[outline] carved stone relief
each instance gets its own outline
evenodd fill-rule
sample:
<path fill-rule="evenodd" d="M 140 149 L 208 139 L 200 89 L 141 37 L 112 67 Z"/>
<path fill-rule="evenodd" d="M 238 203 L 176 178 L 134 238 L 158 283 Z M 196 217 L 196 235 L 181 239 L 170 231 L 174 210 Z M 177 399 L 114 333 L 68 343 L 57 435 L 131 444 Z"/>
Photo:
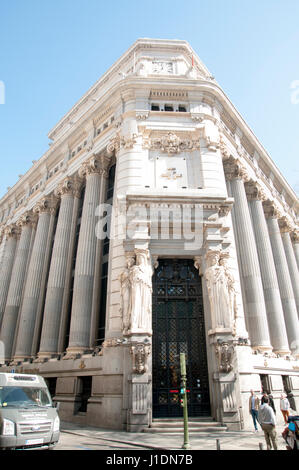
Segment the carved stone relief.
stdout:
<path fill-rule="evenodd" d="M 151 350 L 151 348 L 150 344 L 142 343 L 135 343 L 130 346 L 130 352 L 132 356 L 132 365 L 133 373 L 138 374 L 143 374 L 147 372 L 148 370 L 147 359 L 150 354 Z"/>
<path fill-rule="evenodd" d="M 143 137 L 143 147 L 152 150 L 157 150 L 162 153 L 166 153 L 169 155 L 177 154 L 182 152 L 200 150 L 200 141 L 192 139 L 184 139 L 172 132 L 168 132 L 168 133 L 160 137 L 153 138 L 147 137 Z"/>
<path fill-rule="evenodd" d="M 218 358 L 219 364 L 219 371 L 222 373 L 228 373 L 233 369 L 233 365 L 232 363 L 233 359 L 234 347 L 232 343 L 218 341 L 216 345 L 216 354 Z"/>

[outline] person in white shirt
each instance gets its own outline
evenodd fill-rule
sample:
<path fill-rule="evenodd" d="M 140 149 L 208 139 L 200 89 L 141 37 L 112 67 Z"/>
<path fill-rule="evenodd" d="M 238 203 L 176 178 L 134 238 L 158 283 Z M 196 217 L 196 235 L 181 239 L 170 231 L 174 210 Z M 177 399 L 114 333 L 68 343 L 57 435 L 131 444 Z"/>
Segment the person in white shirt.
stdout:
<path fill-rule="evenodd" d="M 284 418 L 285 424 L 288 424 L 288 417 L 290 413 L 290 405 L 289 400 L 288 400 L 286 395 L 284 394 L 281 395 L 280 404 L 280 408 Z"/>
<path fill-rule="evenodd" d="M 269 398 L 265 396 L 264 400 L 264 404 L 261 405 L 258 412 L 258 419 L 262 428 L 263 429 L 267 446 L 267 450 L 271 450 L 273 444 L 274 450 L 277 450 L 277 439 L 276 424 L 276 420 L 275 415 L 273 409 L 269 405 Z"/>
<path fill-rule="evenodd" d="M 251 394 L 249 398 L 249 413 L 250 413 L 252 417 L 255 430 L 256 433 L 258 430 L 258 425 L 257 427 L 258 419 L 258 412 L 260 401 L 259 399 L 253 390 L 250 390 Z"/>

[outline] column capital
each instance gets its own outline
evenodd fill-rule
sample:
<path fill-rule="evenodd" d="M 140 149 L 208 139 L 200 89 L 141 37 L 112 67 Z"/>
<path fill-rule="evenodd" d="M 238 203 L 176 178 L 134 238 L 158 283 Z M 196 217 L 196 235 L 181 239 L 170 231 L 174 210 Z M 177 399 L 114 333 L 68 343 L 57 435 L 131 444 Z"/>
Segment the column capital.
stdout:
<path fill-rule="evenodd" d="M 93 154 L 93 156 L 88 160 L 84 162 L 79 170 L 79 177 L 82 178 L 86 177 L 91 174 L 97 173 L 107 178 L 109 174 L 108 170 L 111 163 L 111 156 L 109 156 L 105 154 Z"/>
<path fill-rule="evenodd" d="M 294 244 L 295 244 L 299 243 L 299 228 L 295 227 L 297 228 L 293 229 L 293 230 L 290 235 L 291 235 L 291 239 Z"/>
<path fill-rule="evenodd" d="M 250 180 L 245 182 L 245 189 L 247 197 L 249 201 L 257 200 L 264 201 L 266 200 L 266 195 L 263 189 L 258 182 L 251 179 Z"/>
<path fill-rule="evenodd" d="M 275 218 L 280 219 L 282 216 L 280 211 L 274 201 L 268 199 L 263 201 L 263 207 L 266 218 Z"/>
<path fill-rule="evenodd" d="M 279 226 L 281 233 L 290 233 L 292 230 L 292 226 L 290 222 L 285 215 L 278 220 Z"/>
<path fill-rule="evenodd" d="M 12 224 L 10 225 L 5 227 L 4 230 L 4 235 L 6 238 L 7 239 L 12 238 L 16 238 L 18 237 L 20 232 L 19 229 L 16 224 Z"/>
<path fill-rule="evenodd" d="M 35 226 L 33 225 L 37 223 L 37 218 L 35 214 L 31 211 L 27 211 L 19 218 L 16 224 L 22 231 L 22 227 L 27 226 Z"/>
<path fill-rule="evenodd" d="M 60 198 L 64 196 L 65 195 L 71 195 L 75 197 L 79 197 L 83 183 L 83 179 L 78 176 L 79 175 L 75 175 L 73 176 L 68 176 L 59 184 L 54 193 L 56 197 Z"/>
<path fill-rule="evenodd" d="M 225 176 L 228 180 L 239 179 L 241 179 L 245 182 L 249 181 L 249 178 L 247 170 L 240 160 L 233 157 L 230 157 L 224 160 L 223 161 L 223 165 Z"/>
<path fill-rule="evenodd" d="M 56 197 L 52 194 L 43 198 L 34 206 L 33 211 L 36 214 L 47 213 L 54 214 L 57 208 L 58 202 L 58 198 Z"/>

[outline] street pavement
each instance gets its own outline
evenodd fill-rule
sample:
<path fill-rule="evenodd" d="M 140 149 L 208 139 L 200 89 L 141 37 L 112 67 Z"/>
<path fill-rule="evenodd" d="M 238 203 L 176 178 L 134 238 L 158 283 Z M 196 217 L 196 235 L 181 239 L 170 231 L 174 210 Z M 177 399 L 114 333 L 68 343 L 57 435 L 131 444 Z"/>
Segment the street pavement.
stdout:
<path fill-rule="evenodd" d="M 182 435 L 162 433 L 130 433 L 123 431 L 119 431 L 78 425 L 73 423 L 61 422 L 61 428 L 62 436 L 67 434 L 90 438 L 94 441 L 98 439 L 103 445 L 108 447 L 112 445 L 119 446 L 123 449 L 127 448 L 130 449 L 134 448 L 142 450 L 181 450 L 184 442 L 183 426 L 182 425 Z M 256 433 L 248 431 L 235 432 L 229 431 L 218 433 L 217 432 L 209 433 L 198 432 L 197 434 L 189 434 L 190 450 L 205 450 L 209 451 L 216 450 L 239 450 L 251 451 L 259 450 L 266 450 L 265 440 L 263 430 Z M 277 432 L 278 450 L 286 450 L 285 442 L 281 436 L 284 426 L 277 425 Z M 263 448 L 261 449 L 261 443 Z"/>

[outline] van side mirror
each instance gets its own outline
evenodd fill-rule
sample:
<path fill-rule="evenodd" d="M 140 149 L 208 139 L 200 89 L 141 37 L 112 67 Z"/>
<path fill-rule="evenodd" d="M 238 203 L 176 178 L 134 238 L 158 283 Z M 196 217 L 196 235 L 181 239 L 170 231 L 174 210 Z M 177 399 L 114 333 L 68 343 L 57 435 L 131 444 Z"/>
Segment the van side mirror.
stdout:
<path fill-rule="evenodd" d="M 55 407 L 58 412 L 60 407 L 60 402 L 55 402 L 54 405 L 54 409 Z"/>

